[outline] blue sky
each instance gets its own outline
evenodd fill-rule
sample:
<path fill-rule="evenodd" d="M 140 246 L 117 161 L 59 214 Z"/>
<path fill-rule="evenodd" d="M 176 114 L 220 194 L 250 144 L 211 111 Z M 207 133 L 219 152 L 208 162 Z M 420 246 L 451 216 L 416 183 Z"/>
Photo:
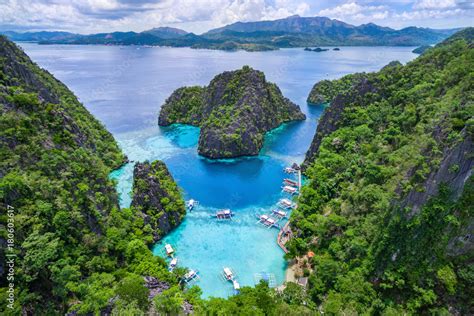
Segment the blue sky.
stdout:
<path fill-rule="evenodd" d="M 181 28 L 198 34 L 213 28 L 238 21 L 253 21 L 277 19 L 296 14 L 303 16 L 325 16 L 356 25 L 370 22 L 399 29 L 411 25 L 438 28 L 450 28 L 474 25 L 474 0 L 391 0 L 385 1 L 363 0 L 358 1 L 350 0 L 301 0 L 139 0 L 0 0 L 0 30 L 62 30 L 80 33 L 90 33 L 133 30 L 140 31 L 160 26 L 169 26 Z"/>

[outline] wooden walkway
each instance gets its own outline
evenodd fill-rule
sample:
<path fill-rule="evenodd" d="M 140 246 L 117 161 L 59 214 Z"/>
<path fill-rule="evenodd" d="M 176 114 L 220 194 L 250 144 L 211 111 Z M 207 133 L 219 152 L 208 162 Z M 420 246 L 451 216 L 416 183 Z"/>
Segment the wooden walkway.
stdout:
<path fill-rule="evenodd" d="M 288 251 L 286 247 L 285 246 L 286 242 L 289 240 L 291 233 L 291 232 L 289 229 L 289 220 L 282 228 L 279 232 L 278 234 L 277 241 L 278 244 L 286 254 Z M 290 235 L 286 236 L 285 232 L 286 234 L 287 231 L 289 234 Z"/>

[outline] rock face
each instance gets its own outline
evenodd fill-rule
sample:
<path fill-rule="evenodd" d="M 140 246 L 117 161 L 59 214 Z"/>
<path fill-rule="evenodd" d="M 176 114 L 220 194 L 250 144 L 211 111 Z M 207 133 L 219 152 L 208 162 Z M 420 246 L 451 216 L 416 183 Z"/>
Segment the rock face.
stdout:
<path fill-rule="evenodd" d="M 159 161 L 152 162 L 136 163 L 134 170 L 133 197 L 131 206 L 139 211 L 143 213 L 144 225 L 149 225 L 152 230 L 152 241 L 155 242 L 164 236 L 179 224 L 184 217 L 186 212 L 184 200 L 182 199 L 180 190 L 163 162 Z"/>
<path fill-rule="evenodd" d="M 350 93 L 342 94 L 337 94 L 331 103 L 329 107 L 327 107 L 319 121 L 315 135 L 308 151 L 306 152 L 305 159 L 302 165 L 303 172 L 307 167 L 313 161 L 323 138 L 335 131 L 340 127 L 342 115 L 343 115 L 346 104 L 352 103 L 355 99 L 362 98 L 367 92 L 375 92 L 375 89 L 367 79 L 360 77 Z M 320 96 L 326 103 L 331 94 L 338 93 L 329 91 L 325 93 L 325 96 Z M 323 85 L 331 86 L 335 84 L 325 80 L 319 87 Z M 315 87 L 311 93 L 315 93 Z M 316 98 L 313 94 L 312 98 Z"/>
<path fill-rule="evenodd" d="M 298 106 L 283 96 L 280 90 L 275 84 L 267 82 L 263 73 L 246 66 L 239 70 L 225 72 L 216 76 L 207 87 L 185 87 L 177 89 L 166 101 L 161 109 L 158 122 L 160 126 L 167 126 L 174 123 L 188 124 L 201 127 L 198 148 L 199 154 L 209 158 L 229 158 L 248 155 L 257 155 L 263 144 L 265 132 L 275 128 L 285 122 L 296 120 L 304 120 L 305 116 L 301 111 Z"/>

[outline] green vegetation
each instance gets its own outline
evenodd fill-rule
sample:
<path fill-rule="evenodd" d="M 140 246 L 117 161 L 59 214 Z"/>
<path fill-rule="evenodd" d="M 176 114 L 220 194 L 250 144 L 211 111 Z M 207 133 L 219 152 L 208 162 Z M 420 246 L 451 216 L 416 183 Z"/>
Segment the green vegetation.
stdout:
<path fill-rule="evenodd" d="M 354 75 L 315 86 L 325 99 L 330 101 L 340 94 L 344 95 L 342 113 L 337 129 L 324 137 L 307 171 L 309 183 L 302 191 L 298 209 L 292 214 L 291 223 L 298 236 L 288 246 L 291 256 L 299 256 L 311 249 L 316 255 L 311 262 L 314 272 L 310 277 L 309 293 L 313 301 L 320 305 L 325 314 L 471 314 L 473 310 L 473 253 L 469 248 L 469 225 L 472 225 L 474 198 L 473 177 L 459 185 L 450 185 L 454 174 L 464 179 L 469 176 L 472 166 L 472 150 L 474 106 L 474 54 L 471 28 L 456 36 L 457 40 L 449 40 L 425 52 L 422 56 L 405 66 L 393 65 L 378 72 L 361 75 L 364 81 L 363 86 L 353 85 Z M 460 148 L 466 148 L 453 158 L 450 154 Z M 360 92 L 367 86 L 371 87 L 368 93 Z M 450 162 L 446 171 L 441 167 Z M 436 193 L 430 190 L 437 185 Z"/>
<path fill-rule="evenodd" d="M 175 123 L 183 123 L 201 127 L 198 150 L 200 154 L 210 158 L 226 158 L 247 155 L 257 155 L 263 144 L 264 133 L 287 121 L 305 119 L 304 115 L 297 106 L 283 96 L 276 84 L 267 82 L 263 73 L 245 65 L 242 69 L 217 75 L 207 87 L 185 87 L 177 89 L 166 101 L 160 110 L 159 125 L 165 126 Z"/>
<path fill-rule="evenodd" d="M 125 158 L 109 132 L 82 106 L 68 89 L 49 74 L 30 61 L 28 57 L 12 43 L 0 36 L 0 127 L 0 190 L 1 210 L 0 241 L 5 244 L 7 233 L 5 224 L 7 219 L 6 210 L 7 204 L 15 208 L 15 248 L 17 252 L 15 271 L 15 302 L 13 310 L 6 307 L 7 280 L 2 276 L 0 296 L 0 309 L 3 315 L 18 315 L 24 313 L 39 315 L 63 314 L 67 311 L 76 311 L 80 314 L 98 313 L 110 306 L 112 298 L 118 296 L 123 303 L 142 303 L 144 290 L 138 281 L 145 275 L 154 276 L 171 284 L 177 284 L 177 277 L 167 271 L 165 262 L 160 258 L 154 257 L 148 247 L 139 212 L 127 209 L 119 210 L 117 195 L 114 186 L 108 177 L 111 170 L 121 165 Z M 2 247 L 0 257 L 4 265 L 6 249 Z"/>
<path fill-rule="evenodd" d="M 329 80 L 323 80 L 315 84 L 312 89 L 307 99 L 307 103 L 316 104 L 327 103 L 334 99 L 337 95 L 341 94 L 342 95 L 348 92 L 353 88 L 355 83 L 359 82 L 366 74 L 360 73 L 353 74 L 347 75 L 340 79 L 331 81 Z"/>
<path fill-rule="evenodd" d="M 183 219 L 186 213 L 185 204 L 179 188 L 169 172 L 165 164 L 161 161 L 136 163 L 134 171 L 133 198 L 131 206 L 133 210 L 139 212 L 143 215 L 140 221 L 143 225 L 144 238 L 151 243 L 157 241 L 180 223 Z"/>
<path fill-rule="evenodd" d="M 324 137 L 307 172 L 308 180 L 290 221 L 296 237 L 288 245 L 289 257 L 299 256 L 311 250 L 316 254 L 310 261 L 308 290 L 290 282 L 283 291 L 272 290 L 263 282 L 254 288 L 244 287 L 239 294 L 226 299 L 214 298 L 203 300 L 199 288 L 183 289 L 178 280 L 187 270 L 180 268 L 168 273 L 164 259 L 153 256 L 148 246 L 153 240 L 153 227 L 145 225 L 144 214 L 159 222 L 161 211 L 183 210 L 179 190 L 161 162 L 144 163 L 145 176 L 137 178 L 133 195 L 147 201 L 156 196 L 163 207 L 155 210 L 141 203 L 129 209 L 119 209 L 114 184 L 108 177 L 111 170 L 121 165 L 125 159 L 111 135 L 92 117 L 67 88 L 35 64 L 12 43 L 0 36 L 0 154 L 1 244 L 6 242 L 6 205 L 14 206 L 16 262 L 14 310 L 6 307 L 7 285 L 2 275 L 0 294 L 1 315 L 63 315 L 68 312 L 84 315 L 111 315 L 178 314 L 193 310 L 196 315 L 314 315 L 320 311 L 330 315 L 376 314 L 380 315 L 439 314 L 473 314 L 474 267 L 471 236 L 474 198 L 474 179 L 471 174 L 474 127 L 474 52 L 472 48 L 474 30 L 470 27 L 405 66 L 395 65 L 361 77 L 372 89 L 363 94 L 350 77 L 326 85 L 324 94 L 328 101 L 340 93 L 344 94 L 343 113 L 337 129 Z M 240 79 L 229 77 L 222 89 L 224 102 L 208 124 L 228 124 L 237 111 L 254 111 L 249 102 L 236 109 L 226 105 L 241 99 Z M 151 299 L 144 276 L 154 277 L 168 286 Z M 270 84 L 265 88 L 271 99 L 280 97 L 278 88 Z M 195 99 L 189 117 L 201 113 L 193 109 L 201 102 Z M 7 249 L 2 247 L 0 256 L 3 265 Z M 160 186 L 150 186 L 148 180 L 158 182 Z M 264 74 L 242 70 L 258 77 Z M 225 135 L 230 139 L 239 140 L 237 136 Z"/>

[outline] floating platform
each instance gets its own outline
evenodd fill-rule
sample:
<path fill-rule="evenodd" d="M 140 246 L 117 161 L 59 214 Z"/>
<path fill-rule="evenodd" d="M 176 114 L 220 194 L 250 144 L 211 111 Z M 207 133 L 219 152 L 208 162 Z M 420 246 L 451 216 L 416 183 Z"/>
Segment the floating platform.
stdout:
<path fill-rule="evenodd" d="M 224 209 L 216 212 L 212 217 L 214 217 L 218 219 L 232 219 L 233 215 L 234 217 L 235 215 L 236 214 L 229 209 Z"/>

